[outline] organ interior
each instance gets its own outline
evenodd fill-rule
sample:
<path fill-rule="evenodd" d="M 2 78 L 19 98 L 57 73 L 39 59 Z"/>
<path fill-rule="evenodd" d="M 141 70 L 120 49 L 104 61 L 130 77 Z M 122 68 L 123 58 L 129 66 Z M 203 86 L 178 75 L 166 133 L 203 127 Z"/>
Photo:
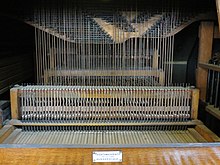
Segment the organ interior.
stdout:
<path fill-rule="evenodd" d="M 23 145 L 46 145 L 53 148 L 53 145 L 66 145 L 70 147 L 79 145 L 83 148 L 89 145 L 95 150 L 98 145 L 110 151 L 115 144 L 120 148 L 126 147 L 137 148 L 141 145 L 146 146 L 182 145 L 186 147 L 201 144 L 208 145 L 212 142 L 218 145 L 219 137 L 208 129 L 198 118 L 199 110 L 199 100 L 205 102 L 204 97 L 206 93 L 205 82 L 194 81 L 182 78 L 178 81 L 176 77 L 186 76 L 184 77 L 208 75 L 208 71 L 201 67 L 203 51 L 205 56 L 211 56 L 212 52 L 208 52 L 210 45 L 203 44 L 211 37 L 216 37 L 214 26 L 217 22 L 215 4 L 202 1 L 185 2 L 172 0 L 162 1 L 104 1 L 67 1 L 38 1 L 15 3 L 7 10 L 3 9 L 2 13 L 8 17 L 22 22 L 32 29 L 34 55 L 32 61 L 35 78 L 31 84 L 16 85 L 10 90 L 11 112 L 12 119 L 2 128 L 1 134 L 11 133 L 1 138 L 2 145 L 6 144 L 17 145 L 22 148 Z M 179 35 L 184 38 L 184 34 L 190 33 L 190 27 L 199 30 L 199 41 L 195 40 L 197 47 L 191 45 L 192 49 L 187 55 L 187 43 L 180 43 L 186 47 L 182 53 L 178 53 Z M 190 68 L 197 66 L 197 75 Z M 213 79 L 214 83 L 219 82 L 219 76 Z M 181 157 L 181 153 L 177 153 L 176 157 Z M 214 93 L 218 99 L 218 91 Z M 91 163 L 92 159 L 84 162 Z M 128 157 L 124 156 L 125 163 Z M 196 57 L 197 60 L 189 61 Z M 196 61 L 195 65 L 189 64 Z M 195 164 L 197 160 L 192 159 Z M 118 161 L 123 163 L 123 159 Z M 178 67 L 182 68 L 177 71 Z"/>

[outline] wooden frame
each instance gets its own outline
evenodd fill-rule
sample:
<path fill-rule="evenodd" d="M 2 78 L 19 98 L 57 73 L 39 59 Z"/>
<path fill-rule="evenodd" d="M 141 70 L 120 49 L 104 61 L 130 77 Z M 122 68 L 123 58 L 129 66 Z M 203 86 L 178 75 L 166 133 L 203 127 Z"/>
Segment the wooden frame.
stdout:
<path fill-rule="evenodd" d="M 147 70 L 61 70 L 56 70 L 53 56 L 50 56 L 50 65 L 49 70 L 44 70 L 44 76 L 43 74 L 44 83 L 47 84 L 49 83 L 49 78 L 54 76 L 63 77 L 86 76 L 84 77 L 95 76 L 100 77 L 107 76 L 105 77 L 120 76 L 124 77 L 127 76 L 144 77 L 151 76 L 159 78 L 159 83 L 160 85 L 164 85 L 165 83 L 165 73 L 162 69 L 158 69 L 159 67 L 159 57 L 158 50 L 155 50 L 153 56 L 152 68 L 151 68 Z M 55 50 L 51 49 L 51 54 L 54 54 Z"/>
<path fill-rule="evenodd" d="M 12 119 L 20 119 L 19 101 L 19 87 L 14 87 L 16 88 L 12 88 L 10 92 L 11 102 L 11 109 Z M 199 90 L 197 89 L 192 89 L 191 96 L 191 119 L 193 120 L 197 120 L 198 116 L 198 112 L 199 98 Z M 151 96 L 145 95 L 141 96 L 144 97 L 154 97 L 154 95 L 149 95 Z M 110 97 L 107 95 L 99 95 L 102 97 Z M 83 98 L 87 96 L 82 95 L 81 97 Z M 96 93 L 93 93 L 93 95 L 96 95 Z M 87 95 L 90 96 L 90 94 Z"/>
<path fill-rule="evenodd" d="M 197 164 L 202 162 L 207 163 L 220 162 L 220 158 L 217 156 L 218 150 L 220 153 L 220 138 L 207 128 L 201 121 L 197 120 L 198 111 L 199 93 L 199 89 L 192 89 L 191 96 L 192 97 L 191 102 L 192 106 L 191 115 L 192 121 L 182 123 L 182 125 L 188 126 L 188 130 L 190 133 L 199 143 L 171 144 L 152 144 L 138 145 L 133 144 L 127 145 L 88 145 L 84 144 L 80 145 L 63 145 L 59 144 L 55 145 L 47 145 L 33 144 L 29 145 L 25 144 L 24 145 L 12 144 L 21 131 L 22 130 L 15 127 L 26 126 L 83 126 L 87 126 L 91 124 L 83 123 L 85 124 L 63 123 L 58 124 L 56 123 L 24 123 L 19 120 L 19 87 L 11 89 L 11 101 L 14 120 L 10 121 L 9 125 L 4 126 L 0 131 L 0 143 L 5 143 L 0 145 L 0 164 L 26 164 L 27 162 L 31 164 L 52 164 L 93 164 L 92 153 L 95 151 L 121 151 L 123 155 L 123 159 L 121 164 L 141 164 L 152 163 L 152 162 L 160 164 L 174 164 L 179 161 L 190 162 L 192 164 Z M 134 124 L 130 123 L 129 125 L 139 126 L 168 125 L 166 126 L 177 125 L 181 125 L 180 123 L 136 123 Z M 91 126 L 114 126 L 114 124 L 95 123 Z M 124 124 L 115 124 L 115 126 L 121 126 Z M 209 142 L 218 142 L 214 144 Z M 13 155 L 13 159 L 9 156 Z"/>

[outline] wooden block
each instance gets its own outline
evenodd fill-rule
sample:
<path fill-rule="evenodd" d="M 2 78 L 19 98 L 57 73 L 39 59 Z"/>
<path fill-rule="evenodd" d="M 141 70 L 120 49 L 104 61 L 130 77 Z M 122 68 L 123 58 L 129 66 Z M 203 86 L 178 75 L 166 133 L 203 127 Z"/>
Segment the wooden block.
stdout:
<path fill-rule="evenodd" d="M 192 92 L 192 102 L 191 100 L 192 106 L 191 104 L 192 107 L 191 112 L 192 114 L 191 113 L 191 118 L 195 120 L 196 119 L 198 118 L 198 113 L 199 99 L 199 90 L 197 89 L 193 89 Z"/>
<path fill-rule="evenodd" d="M 19 94 L 18 96 L 19 87 L 15 87 L 11 89 L 10 92 L 11 108 L 11 118 L 14 119 L 19 119 Z"/>
<path fill-rule="evenodd" d="M 204 125 L 197 125 L 195 128 L 198 133 L 209 142 L 220 142 L 220 138 L 214 133 L 210 130 Z"/>

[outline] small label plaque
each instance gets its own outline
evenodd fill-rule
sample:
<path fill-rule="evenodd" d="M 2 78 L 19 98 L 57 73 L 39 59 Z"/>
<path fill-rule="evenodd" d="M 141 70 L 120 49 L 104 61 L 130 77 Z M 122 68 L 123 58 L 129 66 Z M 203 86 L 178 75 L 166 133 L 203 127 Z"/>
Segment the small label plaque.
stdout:
<path fill-rule="evenodd" d="M 122 162 L 122 152 L 120 151 L 93 151 L 93 162 Z"/>

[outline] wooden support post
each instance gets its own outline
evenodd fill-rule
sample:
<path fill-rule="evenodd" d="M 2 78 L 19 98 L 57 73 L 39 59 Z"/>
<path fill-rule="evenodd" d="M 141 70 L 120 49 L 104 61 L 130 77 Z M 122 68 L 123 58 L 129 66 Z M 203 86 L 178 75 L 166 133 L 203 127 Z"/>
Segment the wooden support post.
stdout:
<path fill-rule="evenodd" d="M 158 56 L 158 51 L 157 48 L 154 52 L 153 57 L 153 64 L 152 68 L 154 69 L 158 69 L 158 58 L 159 54 Z"/>
<path fill-rule="evenodd" d="M 164 86 L 165 82 L 165 72 L 161 71 L 160 73 L 159 71 L 159 84 L 162 86 Z"/>
<path fill-rule="evenodd" d="M 49 69 L 54 70 L 55 68 L 55 61 L 56 49 L 55 48 L 51 48 L 50 51 L 49 55 L 50 63 Z"/>
<path fill-rule="evenodd" d="M 10 92 L 11 108 L 11 115 L 12 119 L 19 119 L 19 99 L 18 95 L 19 87 L 15 87 L 11 89 Z"/>
<path fill-rule="evenodd" d="M 194 89 L 193 88 L 192 93 L 191 107 L 192 105 L 191 109 L 192 107 L 191 112 L 191 118 L 192 120 L 196 120 L 198 117 L 198 112 L 199 98 L 199 90 L 198 89 Z"/>
<path fill-rule="evenodd" d="M 214 23 L 212 22 L 201 22 L 199 32 L 199 44 L 198 59 L 198 63 L 208 63 L 209 59 L 210 60 L 212 53 L 213 34 L 214 30 Z M 206 96 L 207 81 L 208 71 L 205 69 L 198 66 L 197 71 L 196 78 L 196 82 L 197 88 L 199 88 L 201 93 L 200 94 L 200 99 L 205 102 Z"/>
<path fill-rule="evenodd" d="M 44 69 L 43 81 L 44 79 L 44 84 L 47 85 L 49 84 L 49 77 L 50 79 L 49 75 L 49 71 L 45 70 Z M 54 75 L 55 75 L 55 74 L 54 73 Z"/>

